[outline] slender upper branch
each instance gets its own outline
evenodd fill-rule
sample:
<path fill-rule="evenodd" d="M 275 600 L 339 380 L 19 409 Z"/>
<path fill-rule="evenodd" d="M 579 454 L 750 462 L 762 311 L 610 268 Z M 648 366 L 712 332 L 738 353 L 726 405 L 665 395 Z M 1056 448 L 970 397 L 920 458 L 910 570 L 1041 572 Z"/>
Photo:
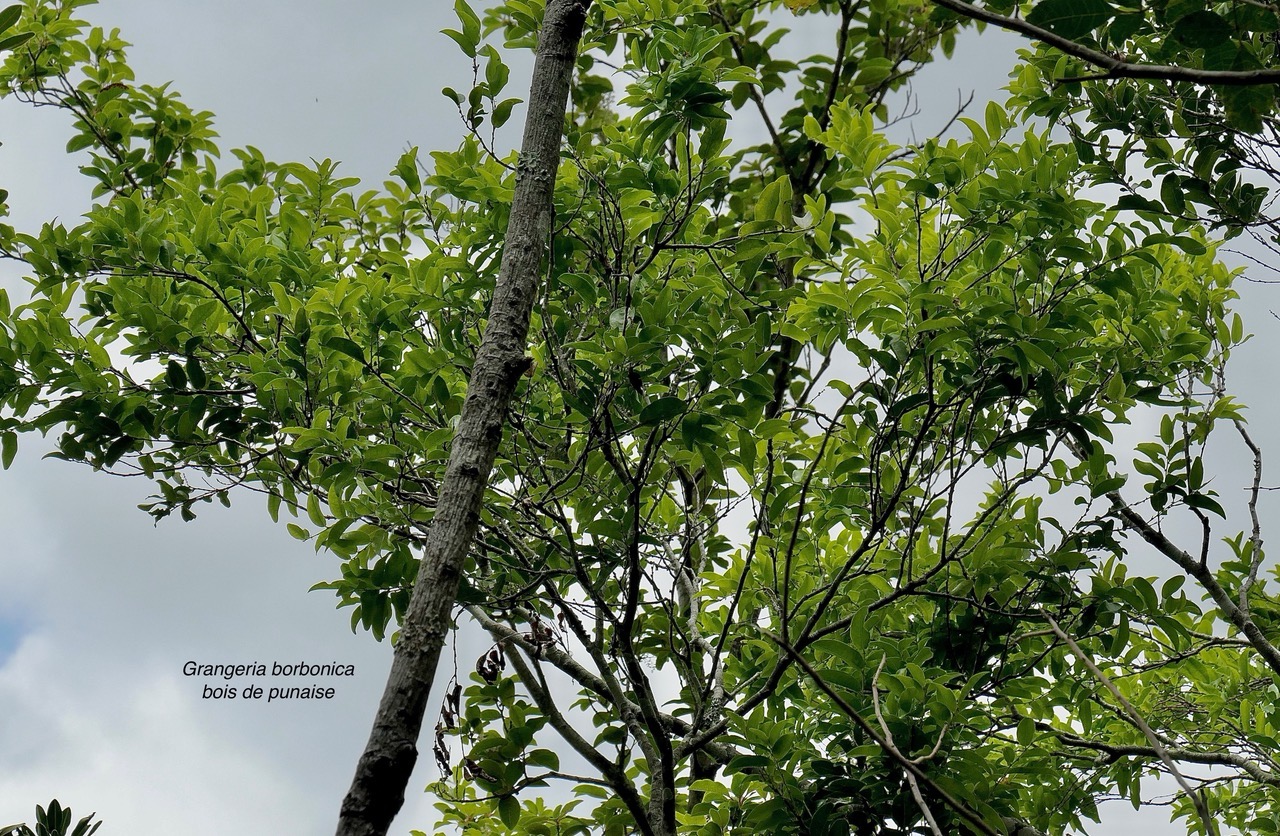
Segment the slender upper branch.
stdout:
<path fill-rule="evenodd" d="M 1043 43 L 1104 70 L 1101 79 L 1113 79 L 1126 78 L 1177 81 L 1226 86 L 1245 86 L 1280 83 L 1280 69 L 1228 70 L 1208 70 L 1168 65 L 1135 63 L 1084 45 L 1024 20 L 1001 15 L 962 0 L 931 0 L 934 4 L 966 17 L 1018 33 Z"/>

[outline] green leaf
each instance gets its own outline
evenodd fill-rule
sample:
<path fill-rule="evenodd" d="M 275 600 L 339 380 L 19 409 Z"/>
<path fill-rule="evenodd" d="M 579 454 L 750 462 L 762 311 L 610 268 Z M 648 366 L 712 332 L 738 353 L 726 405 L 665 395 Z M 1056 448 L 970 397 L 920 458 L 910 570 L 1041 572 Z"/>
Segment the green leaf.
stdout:
<path fill-rule="evenodd" d="M 512 795 L 506 795 L 501 797 L 498 803 L 498 808 L 499 816 L 503 824 L 508 828 L 513 828 L 518 824 L 521 812 L 518 800 Z"/>
<path fill-rule="evenodd" d="M 470 39 L 462 33 L 453 29 L 445 29 L 440 32 L 455 41 L 467 56 L 471 58 L 475 58 L 477 53 L 478 41 L 474 41 Z M 447 92 L 446 95 L 451 95 L 456 101 L 460 100 L 456 94 L 451 94 Z"/>
<path fill-rule="evenodd" d="M 494 127 L 502 127 L 509 119 L 515 105 L 519 104 L 523 101 L 518 98 L 509 98 L 501 101 L 494 106 L 491 118 Z"/>
<path fill-rule="evenodd" d="M 404 153 L 399 159 L 395 167 L 395 172 L 405 183 L 409 190 L 416 193 L 421 190 L 421 180 L 417 165 L 418 148 L 415 146 Z"/>
<path fill-rule="evenodd" d="M 1127 477 L 1122 475 L 1100 480 L 1092 485 L 1091 490 L 1091 497 L 1096 498 L 1102 496 L 1113 491 L 1119 490 L 1127 482 Z"/>
<path fill-rule="evenodd" d="M 769 184 L 762 190 L 755 207 L 755 219 L 766 221 L 772 220 L 784 225 L 790 224 L 792 220 L 792 205 L 793 196 L 792 187 L 789 176 L 783 175 Z"/>
<path fill-rule="evenodd" d="M 1195 256 L 1204 255 L 1207 251 L 1206 246 L 1196 239 L 1186 236 L 1174 236 L 1170 238 L 1170 243 L 1190 255 Z"/>
<path fill-rule="evenodd" d="M 1161 185 L 1161 198 L 1171 214 L 1178 215 L 1184 214 L 1186 207 L 1185 199 L 1183 195 L 1180 177 L 1175 173 L 1171 173 L 1164 178 Z"/>
<path fill-rule="evenodd" d="M 1035 740 L 1036 732 L 1034 721 L 1028 717 L 1024 717 L 1020 719 L 1017 728 L 1016 737 L 1019 744 L 1024 745 L 1029 745 Z"/>
<path fill-rule="evenodd" d="M 309 539 L 310 535 L 308 531 L 301 526 L 294 523 L 287 523 L 286 526 L 288 533 L 295 539 L 303 541 Z"/>
<path fill-rule="evenodd" d="M 1114 9 L 1102 0 L 1044 0 L 1033 8 L 1026 18 L 1027 22 L 1043 28 L 1067 38 L 1074 39 L 1081 38 L 1108 21 L 1115 13 Z"/>
<path fill-rule="evenodd" d="M 0 39 L 0 51 L 11 50 L 17 48 L 35 36 L 33 32 L 26 32 Z"/>
<path fill-rule="evenodd" d="M 673 397 L 663 397 L 645 406 L 641 411 L 639 417 L 639 422 L 644 425 L 651 425 L 683 413 L 687 405 L 684 399 Z"/>
<path fill-rule="evenodd" d="M 0 32 L 3 32 L 17 23 L 21 16 L 22 10 L 21 4 L 14 4 L 0 11 Z"/>
<path fill-rule="evenodd" d="M 1188 47 L 1209 49 L 1227 43 L 1232 39 L 1233 29 L 1227 21 L 1215 12 L 1200 9 L 1177 20 L 1172 29 L 1171 36 Z"/>
<path fill-rule="evenodd" d="M 467 38 L 478 44 L 480 39 L 481 21 L 472 8 L 463 0 L 455 0 L 454 10 L 463 26 L 463 30 Z"/>
<path fill-rule="evenodd" d="M 326 521 L 321 506 L 320 501 L 317 495 L 313 493 L 308 496 L 306 509 L 308 516 L 312 523 L 318 526 L 324 526 Z"/>
<path fill-rule="evenodd" d="M 363 351 L 359 345 L 349 338 L 338 336 L 334 336 L 324 340 L 324 345 L 329 348 L 333 349 L 349 356 L 363 363 L 364 361 L 364 355 Z"/>
<path fill-rule="evenodd" d="M 185 389 L 187 385 L 187 377 L 182 365 L 176 360 L 169 360 L 166 367 L 166 379 L 169 386 L 174 389 Z"/>
<path fill-rule="evenodd" d="M 740 755 L 733 758 L 727 766 L 727 771 L 732 774 L 749 770 L 755 770 L 767 768 L 773 764 L 773 758 L 765 755 Z"/>
<path fill-rule="evenodd" d="M 491 46 L 486 46 L 483 51 L 487 59 L 485 71 L 485 79 L 488 95 L 492 98 L 496 98 L 498 94 L 506 85 L 509 78 L 509 69 L 502 61 L 499 53 Z"/>
<path fill-rule="evenodd" d="M 0 466 L 6 470 L 10 467 L 15 457 L 17 450 L 17 433 L 10 431 L 3 434 L 0 438 Z"/>
<path fill-rule="evenodd" d="M 1256 132 L 1261 130 L 1263 122 L 1263 115 L 1269 112 L 1275 103 L 1274 91 L 1263 85 L 1225 87 L 1220 92 L 1231 127 L 1247 132 Z"/>
<path fill-rule="evenodd" d="M 536 749 L 527 753 L 526 759 L 529 764 L 546 768 L 553 771 L 559 770 L 560 759 L 557 753 L 552 750 L 546 749 Z"/>

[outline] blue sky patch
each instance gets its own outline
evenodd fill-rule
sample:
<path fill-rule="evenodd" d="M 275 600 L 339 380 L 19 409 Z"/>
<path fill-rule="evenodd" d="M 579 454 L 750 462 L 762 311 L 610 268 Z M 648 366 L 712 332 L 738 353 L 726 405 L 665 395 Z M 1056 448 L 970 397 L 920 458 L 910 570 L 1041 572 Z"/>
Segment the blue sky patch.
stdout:
<path fill-rule="evenodd" d="M 5 665 L 16 650 L 24 635 L 28 632 L 25 625 L 16 619 L 0 616 L 0 666 Z"/>

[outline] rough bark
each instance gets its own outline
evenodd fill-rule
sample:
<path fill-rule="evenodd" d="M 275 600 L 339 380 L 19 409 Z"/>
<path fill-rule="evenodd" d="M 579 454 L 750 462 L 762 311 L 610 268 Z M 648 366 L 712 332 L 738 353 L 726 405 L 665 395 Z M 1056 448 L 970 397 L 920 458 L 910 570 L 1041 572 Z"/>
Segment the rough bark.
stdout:
<path fill-rule="evenodd" d="M 459 588 L 462 567 L 478 527 L 481 504 L 517 382 L 530 363 L 525 354 L 531 311 L 552 221 L 552 193 L 556 179 L 570 84 L 589 0 L 549 0 L 537 48 L 511 214 L 488 322 L 476 358 L 433 521 L 426 539 L 417 580 L 394 653 L 392 667 L 367 744 L 341 808 L 336 836 L 384 836 L 403 803 L 405 790 L 417 758 L 417 744 L 440 654 L 452 625 L 451 612 Z"/>

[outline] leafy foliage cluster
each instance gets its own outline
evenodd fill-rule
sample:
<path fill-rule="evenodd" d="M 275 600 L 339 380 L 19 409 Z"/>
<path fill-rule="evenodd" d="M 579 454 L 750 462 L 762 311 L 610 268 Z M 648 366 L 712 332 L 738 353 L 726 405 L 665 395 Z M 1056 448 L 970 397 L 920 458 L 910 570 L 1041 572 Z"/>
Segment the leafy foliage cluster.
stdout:
<path fill-rule="evenodd" d="M 1224 382 L 1224 363 L 1246 336 L 1213 238 L 1264 224 L 1265 186 L 1247 181 L 1271 124 L 1272 92 L 1147 81 L 1064 80 L 1081 69 L 1045 49 L 1024 56 L 1007 102 L 959 119 L 955 136 L 895 147 L 884 135 L 891 100 L 936 53 L 949 54 L 963 17 L 908 0 L 792 0 L 790 13 L 828 16 L 826 51 L 792 60 L 782 3 L 596 0 L 578 67 L 530 356 L 490 488 L 460 607 L 495 640 L 467 682 L 452 683 L 435 733 L 444 826 L 465 834 L 1061 832 L 1095 818 L 1101 799 L 1153 803 L 1152 776 L 1174 773 L 1195 785 L 1171 801 L 1191 832 L 1276 833 L 1278 652 L 1253 483 L 1246 529 L 1211 547 L 1210 521 L 1226 514 L 1203 451 L 1216 427 L 1234 427 L 1257 455 Z M 27 0 L 20 44 L 0 70 L 0 92 L 68 111 L 98 201 L 77 227 L 0 228 L 0 255 L 26 264 L 30 300 L 0 299 L 0 425 L 8 465 L 21 432 L 58 433 L 58 456 L 154 480 L 156 518 L 250 490 L 342 567 L 328 588 L 380 640 L 403 616 L 491 295 L 516 175 L 515 157 L 495 155 L 496 131 L 516 112 L 501 51 L 532 46 L 543 7 L 535 0 L 507 0 L 480 16 L 459 0 L 459 27 L 446 33 L 477 68 L 472 91 L 446 90 L 470 132 L 456 151 L 406 152 L 381 188 L 362 191 L 330 161 L 276 164 L 250 146 L 220 165 L 210 113 L 192 110 L 167 88 L 134 83 L 119 33 L 89 28 L 74 15 L 88 0 Z M 1195 68 L 1267 66 L 1268 4 L 1127 6 L 1044 0 L 1024 18 L 1067 38 Z M 1129 558 L 1141 539 L 1171 561 L 1165 581 L 1134 575 Z M 1156 413 L 1158 430 L 1131 453 L 1114 444 L 1113 427 Z M 1203 524 L 1203 543 L 1184 549 L 1163 532 L 1178 515 Z M 1128 188 L 1114 204 L 1090 197 L 1102 181 Z M 1208 777 L 1183 776 L 1188 765 L 1216 767 Z"/>
<path fill-rule="evenodd" d="M 0 833 L 4 836 L 92 836 L 103 823 L 93 822 L 94 814 L 83 817 L 72 827 L 72 813 L 70 807 L 64 807 L 55 799 L 49 803 L 47 808 L 37 805 L 36 810 L 36 824 L 34 829 L 25 824 L 0 827 Z"/>

